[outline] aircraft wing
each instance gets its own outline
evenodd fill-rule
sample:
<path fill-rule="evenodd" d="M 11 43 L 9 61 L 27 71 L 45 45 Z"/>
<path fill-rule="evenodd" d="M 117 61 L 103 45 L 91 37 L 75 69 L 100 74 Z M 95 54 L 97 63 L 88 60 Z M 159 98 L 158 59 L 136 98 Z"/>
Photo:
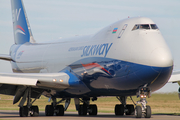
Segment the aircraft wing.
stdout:
<path fill-rule="evenodd" d="M 173 71 L 173 72 L 168 82 L 174 82 L 172 83 L 180 82 L 180 71 Z"/>
<path fill-rule="evenodd" d="M 66 71 L 67 72 L 51 73 L 0 73 L 0 84 L 18 85 L 23 85 L 35 87 L 45 87 L 51 89 L 65 89 L 69 87 L 70 85 L 74 84 L 79 80 L 76 76 L 71 73 Z"/>
<path fill-rule="evenodd" d="M 20 98 L 24 96 L 25 93 L 28 93 L 25 91 L 30 91 L 27 89 L 31 88 L 31 97 L 34 98 L 39 98 L 42 94 L 44 92 L 51 90 L 59 90 L 59 91 L 72 87 L 77 84 L 79 83 L 79 79 L 73 74 L 67 70 L 62 72 L 56 73 L 0 73 L 0 94 L 13 95 L 15 96 L 13 102 L 13 104 L 17 103 L 20 99 Z"/>

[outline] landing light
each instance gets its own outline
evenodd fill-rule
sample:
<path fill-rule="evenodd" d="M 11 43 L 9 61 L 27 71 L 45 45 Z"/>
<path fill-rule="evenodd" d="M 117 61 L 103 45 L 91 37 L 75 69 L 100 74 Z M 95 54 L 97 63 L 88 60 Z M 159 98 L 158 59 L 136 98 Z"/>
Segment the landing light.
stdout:
<path fill-rule="evenodd" d="M 58 81 L 63 82 L 63 80 L 61 79 Z"/>
<path fill-rule="evenodd" d="M 56 82 L 56 79 L 53 79 L 53 82 Z"/>
<path fill-rule="evenodd" d="M 140 95 L 141 98 L 146 98 L 148 96 L 144 95 Z"/>

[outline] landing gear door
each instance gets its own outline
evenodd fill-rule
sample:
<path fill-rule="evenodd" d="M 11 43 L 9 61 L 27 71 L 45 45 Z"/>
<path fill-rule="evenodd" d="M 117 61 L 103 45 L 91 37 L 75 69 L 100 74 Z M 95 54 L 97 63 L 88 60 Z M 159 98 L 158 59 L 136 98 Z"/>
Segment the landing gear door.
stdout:
<path fill-rule="evenodd" d="M 122 38 L 121 37 L 123 34 L 128 25 L 129 24 L 125 24 L 122 29 L 118 36 L 118 38 Z"/>

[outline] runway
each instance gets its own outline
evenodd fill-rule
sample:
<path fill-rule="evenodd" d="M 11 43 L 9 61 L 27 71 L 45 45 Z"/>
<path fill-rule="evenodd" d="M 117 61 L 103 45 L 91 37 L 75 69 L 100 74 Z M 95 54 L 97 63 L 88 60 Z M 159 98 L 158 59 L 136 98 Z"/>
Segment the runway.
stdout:
<path fill-rule="evenodd" d="M 84 116 L 78 116 L 77 112 L 65 112 L 65 115 L 63 116 L 45 116 L 45 113 L 44 112 L 40 112 L 40 115 L 37 117 L 19 117 L 19 113 L 18 111 L 4 110 L 0 110 L 0 120 L 3 119 L 14 120 L 19 119 L 17 120 L 21 119 L 26 120 L 30 119 L 37 120 L 44 120 L 48 119 L 47 120 L 51 119 L 52 120 L 56 119 L 71 120 L 85 120 L 83 119 L 90 120 L 95 120 L 93 119 L 100 120 L 116 120 L 123 119 L 132 120 L 136 119 L 135 116 L 116 116 L 112 113 L 98 113 L 98 115 L 96 116 L 88 116 L 90 115 Z M 168 115 L 152 115 L 151 120 L 179 120 L 180 118 L 180 116 Z M 141 120 L 147 120 L 147 118 L 141 118 Z"/>

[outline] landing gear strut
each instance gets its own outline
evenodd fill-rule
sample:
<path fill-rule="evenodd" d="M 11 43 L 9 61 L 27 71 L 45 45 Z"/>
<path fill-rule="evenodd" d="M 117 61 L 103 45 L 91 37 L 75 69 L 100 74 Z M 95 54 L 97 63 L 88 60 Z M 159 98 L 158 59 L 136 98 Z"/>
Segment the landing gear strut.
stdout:
<path fill-rule="evenodd" d="M 147 96 L 150 97 L 150 90 L 147 89 L 149 88 L 142 88 L 139 92 L 138 96 L 140 96 L 140 101 L 137 101 L 137 104 L 141 104 L 142 105 L 142 109 L 141 106 L 136 106 L 135 110 L 135 114 L 136 118 L 141 118 L 143 114 L 145 118 L 150 118 L 151 116 L 151 107 L 145 104 L 147 104 L 146 98 Z"/>
<path fill-rule="evenodd" d="M 20 117 L 27 117 L 28 115 L 29 112 L 30 114 L 30 116 L 39 116 L 39 110 L 38 106 L 32 106 L 33 102 L 34 103 L 36 99 L 34 99 L 34 101 L 32 101 L 31 96 L 31 87 L 30 87 L 26 89 L 22 99 L 19 104 L 20 109 L 19 107 L 19 113 Z M 26 100 L 27 97 L 27 105 L 25 106 L 23 106 Z"/>

